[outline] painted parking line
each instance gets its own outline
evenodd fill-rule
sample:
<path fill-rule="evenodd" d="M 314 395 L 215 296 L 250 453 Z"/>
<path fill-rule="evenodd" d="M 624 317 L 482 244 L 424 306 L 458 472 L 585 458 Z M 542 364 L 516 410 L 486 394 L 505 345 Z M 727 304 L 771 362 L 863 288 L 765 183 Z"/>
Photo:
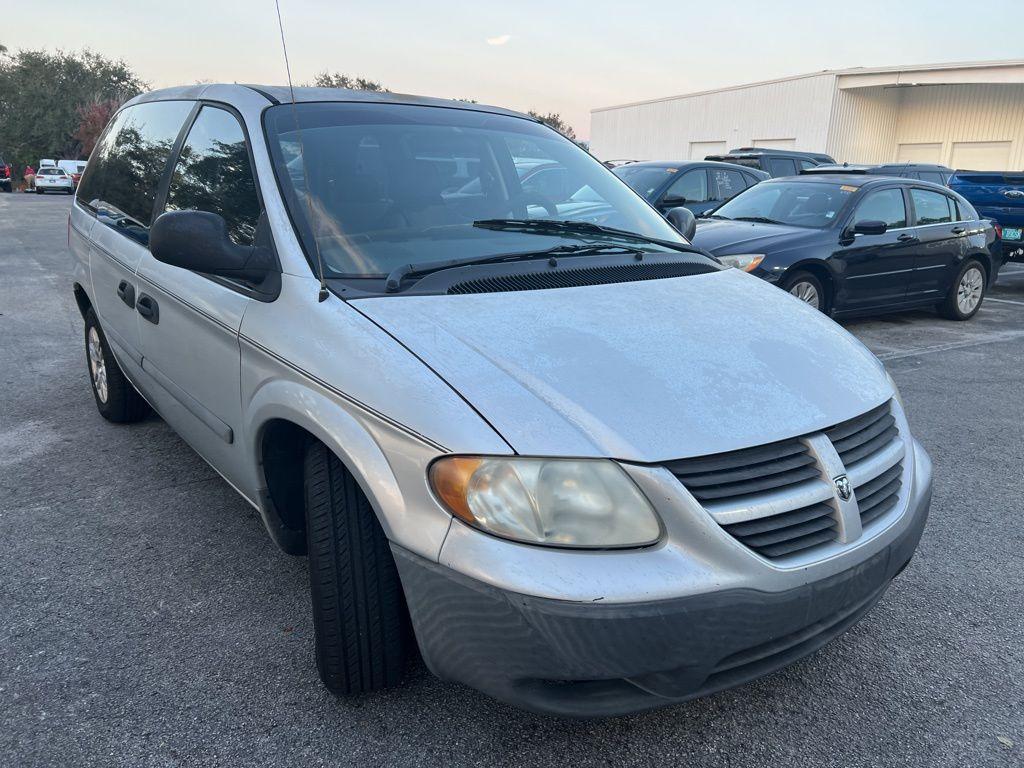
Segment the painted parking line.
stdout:
<path fill-rule="evenodd" d="M 1024 301 L 1018 301 L 1005 299 L 995 298 L 990 296 L 985 298 L 987 301 L 1010 304 L 1021 306 L 1024 306 Z"/>
<path fill-rule="evenodd" d="M 1010 331 L 991 335 L 983 338 L 930 346 L 901 352 L 876 354 L 877 358 L 884 361 L 901 359 L 957 349 L 967 348 L 995 343 L 1024 339 L 1024 331 Z"/>

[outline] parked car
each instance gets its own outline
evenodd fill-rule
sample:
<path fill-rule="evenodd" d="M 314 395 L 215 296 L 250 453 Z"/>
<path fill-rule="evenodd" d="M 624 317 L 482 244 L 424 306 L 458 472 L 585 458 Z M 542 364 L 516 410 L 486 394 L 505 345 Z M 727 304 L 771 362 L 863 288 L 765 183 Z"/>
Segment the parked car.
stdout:
<path fill-rule="evenodd" d="M 11 192 L 13 188 L 13 167 L 0 156 L 0 191 Z"/>
<path fill-rule="evenodd" d="M 65 171 L 71 177 L 74 184 L 77 187 L 86 166 L 88 162 L 81 160 L 58 160 L 57 167 Z"/>
<path fill-rule="evenodd" d="M 760 181 L 770 177 L 767 173 L 726 163 L 699 161 L 684 162 L 640 162 L 614 168 L 613 172 L 663 213 L 677 207 L 686 207 L 696 215 L 711 209 Z"/>
<path fill-rule="evenodd" d="M 934 306 L 949 319 L 967 320 L 981 307 L 987 288 L 993 283 L 1004 260 L 994 226 L 957 193 L 939 185 L 914 180 L 846 174 L 817 174 L 766 181 L 743 193 L 699 221 L 693 243 L 729 264 L 772 282 L 817 309 L 838 317 Z"/>
<path fill-rule="evenodd" d="M 74 184 L 72 178 L 66 172 L 59 168 L 52 166 L 47 166 L 38 170 L 35 179 L 35 190 L 37 194 L 44 194 L 47 192 L 61 192 L 65 194 L 74 194 Z"/>
<path fill-rule="evenodd" d="M 917 179 L 939 184 L 946 185 L 954 170 L 944 166 L 935 164 L 905 163 L 896 163 L 873 165 L 842 163 L 844 164 L 826 164 L 800 170 L 801 174 L 831 173 L 864 174 Z"/>
<path fill-rule="evenodd" d="M 84 319 L 88 369 L 97 408 L 110 422 L 136 421 L 150 405 L 257 509 L 271 536 L 287 553 L 308 554 L 318 669 L 328 689 L 342 695 L 398 683 L 414 639 L 432 672 L 532 710 L 567 715 L 606 715 L 660 706 L 744 683 L 811 653 L 866 614 L 914 553 L 927 516 L 931 484 L 930 458 L 912 437 L 895 385 L 879 362 L 852 336 L 799 301 L 696 250 L 656 211 L 580 147 L 525 115 L 476 104 L 356 91 L 294 90 L 270 86 L 210 85 L 160 91 L 135 98 L 117 113 L 93 153 L 70 216 L 74 293 Z M 607 226 L 573 218 L 539 195 L 522 193 L 512 154 L 525 151 L 563 166 L 576 186 L 605 201 Z M 445 195 L 440 164 L 453 157 L 473 157 L 481 193 Z"/>
<path fill-rule="evenodd" d="M 823 164 L 834 164 L 835 160 L 828 154 L 755 147 L 745 147 L 731 150 L 725 154 L 707 155 L 704 159 L 710 161 L 728 162 L 761 170 L 773 177 L 794 176 L 802 170 Z"/>
<path fill-rule="evenodd" d="M 37 167 L 40 169 L 50 167 L 57 167 L 57 161 L 54 159 L 41 159 Z"/>
<path fill-rule="evenodd" d="M 980 215 L 996 221 L 996 228 L 1006 256 L 1015 261 L 1024 261 L 1024 172 L 1001 172 L 956 170 L 949 181 L 949 186 L 973 205 Z"/>

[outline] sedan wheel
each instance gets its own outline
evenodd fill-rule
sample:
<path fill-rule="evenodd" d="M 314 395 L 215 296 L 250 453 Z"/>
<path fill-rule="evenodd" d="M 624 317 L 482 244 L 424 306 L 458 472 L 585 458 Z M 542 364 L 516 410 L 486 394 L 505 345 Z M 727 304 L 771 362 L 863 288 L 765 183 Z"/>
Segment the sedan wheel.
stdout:
<path fill-rule="evenodd" d="M 984 283 L 984 277 L 979 267 L 973 266 L 962 274 L 957 290 L 957 305 L 961 313 L 968 316 L 975 311 L 982 299 Z"/>
<path fill-rule="evenodd" d="M 821 299 L 820 294 L 816 286 L 808 281 L 798 281 L 789 287 L 789 293 L 806 303 L 819 310 L 821 309 Z"/>

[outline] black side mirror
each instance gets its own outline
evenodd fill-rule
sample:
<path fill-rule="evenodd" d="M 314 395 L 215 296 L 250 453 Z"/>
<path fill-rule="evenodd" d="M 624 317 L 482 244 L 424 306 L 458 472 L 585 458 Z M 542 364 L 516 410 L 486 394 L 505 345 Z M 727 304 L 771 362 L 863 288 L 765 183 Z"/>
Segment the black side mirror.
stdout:
<path fill-rule="evenodd" d="M 688 241 L 692 241 L 694 235 L 696 230 L 696 220 L 693 214 L 689 209 L 682 207 L 675 207 L 667 212 L 666 217 L 673 227 L 683 235 Z"/>
<path fill-rule="evenodd" d="M 887 224 L 879 220 L 864 220 L 856 222 L 850 231 L 854 234 L 871 235 L 879 235 L 884 234 L 887 230 Z"/>
<path fill-rule="evenodd" d="M 667 210 L 672 208 L 684 206 L 687 201 L 684 196 L 674 195 L 670 195 L 663 198 L 662 199 L 659 206 Z"/>
<path fill-rule="evenodd" d="M 159 261 L 185 269 L 255 283 L 261 283 L 270 271 L 276 271 L 276 265 L 269 249 L 252 245 L 244 246 L 234 243 L 229 237 L 226 220 L 218 214 L 202 211 L 185 210 L 165 212 L 157 218 L 150 229 L 149 244 L 152 255 Z"/>

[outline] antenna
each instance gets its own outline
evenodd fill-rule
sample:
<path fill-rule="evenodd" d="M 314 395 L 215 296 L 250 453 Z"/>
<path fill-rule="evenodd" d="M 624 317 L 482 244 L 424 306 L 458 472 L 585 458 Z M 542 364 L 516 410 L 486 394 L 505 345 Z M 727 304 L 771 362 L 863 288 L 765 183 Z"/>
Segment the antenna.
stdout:
<path fill-rule="evenodd" d="M 315 226 L 315 214 L 311 198 L 311 193 L 306 163 L 301 129 L 298 116 L 287 48 L 279 0 L 275 0 L 275 4 L 285 64 L 291 102 L 291 107 L 298 140 L 303 179 L 306 186 L 305 195 L 310 225 L 313 231 L 313 243 L 316 254 L 318 271 L 318 277 L 320 285 L 318 296 L 318 302 L 323 302 L 330 296 L 324 277 L 323 263 Z"/>

